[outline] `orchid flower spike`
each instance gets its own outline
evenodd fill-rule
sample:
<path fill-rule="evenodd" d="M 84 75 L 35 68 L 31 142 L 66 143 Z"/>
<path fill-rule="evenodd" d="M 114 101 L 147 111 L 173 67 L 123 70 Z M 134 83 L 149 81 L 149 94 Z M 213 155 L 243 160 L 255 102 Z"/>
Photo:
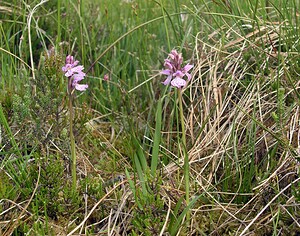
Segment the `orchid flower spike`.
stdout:
<path fill-rule="evenodd" d="M 165 69 L 160 72 L 162 74 L 167 76 L 167 77 L 162 83 L 165 85 L 170 85 L 174 87 L 181 88 L 185 87 L 187 83 L 191 78 L 191 73 L 187 73 L 193 68 L 193 65 L 188 64 L 183 67 L 182 68 L 183 59 L 182 54 L 177 52 L 176 50 L 172 50 L 167 59 L 165 59 L 165 64 L 164 62 Z M 186 76 L 187 80 L 183 79 L 184 76 Z"/>
<path fill-rule="evenodd" d="M 63 71 L 65 76 L 69 79 L 69 90 L 71 91 L 74 89 L 81 91 L 85 91 L 88 87 L 88 85 L 86 84 L 81 84 L 77 83 L 84 79 L 85 75 L 86 75 L 83 71 L 84 67 L 82 65 L 78 65 L 79 61 L 75 60 L 73 56 L 69 55 L 66 58 L 66 64 L 62 67 L 62 71 Z"/>

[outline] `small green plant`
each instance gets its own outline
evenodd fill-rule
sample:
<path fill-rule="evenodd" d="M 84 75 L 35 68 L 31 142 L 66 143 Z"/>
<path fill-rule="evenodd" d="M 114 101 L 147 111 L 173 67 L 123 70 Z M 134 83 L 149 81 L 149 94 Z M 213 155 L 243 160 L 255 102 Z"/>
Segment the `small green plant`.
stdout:
<path fill-rule="evenodd" d="M 166 213 L 164 202 L 161 198 L 160 193 L 160 187 L 162 183 L 160 176 L 155 178 L 149 173 L 144 173 L 145 178 L 148 179 L 144 189 L 137 188 L 134 190 L 135 198 L 138 203 L 138 207 L 137 207 L 133 216 L 132 223 L 135 227 L 135 230 L 132 231 L 139 235 L 142 233 L 146 235 L 157 235 L 161 230 L 163 226 Z"/>
<path fill-rule="evenodd" d="M 64 74 L 68 79 L 67 83 L 67 87 L 69 103 L 69 113 L 70 131 L 71 153 L 71 158 L 72 162 L 71 166 L 72 178 L 72 189 L 75 194 L 77 181 L 76 180 L 76 158 L 75 139 L 73 129 L 73 121 L 74 117 L 73 112 L 73 107 L 74 91 L 76 90 L 83 91 L 87 89 L 89 85 L 85 84 L 79 84 L 80 81 L 84 79 L 85 73 L 81 70 L 85 69 L 82 67 L 84 66 L 78 65 L 79 61 L 75 61 L 73 56 L 69 55 L 66 58 L 66 62 L 65 66 L 62 67 L 62 69 L 65 74 Z"/>
<path fill-rule="evenodd" d="M 179 139 L 179 146 L 181 149 L 178 153 L 183 153 L 184 157 L 184 167 L 183 167 L 185 183 L 186 203 L 189 206 L 190 198 L 190 186 L 189 175 L 190 177 L 189 168 L 189 159 L 187 151 L 186 135 L 184 115 L 182 95 L 183 91 L 182 89 L 188 84 L 186 82 L 191 80 L 191 76 L 188 72 L 192 69 L 193 65 L 188 64 L 182 67 L 183 59 L 182 54 L 177 52 L 176 50 L 172 50 L 168 57 L 165 61 L 164 65 L 166 69 L 160 73 L 164 75 L 167 75 L 167 79 L 162 83 L 165 85 L 170 85 L 177 88 L 178 101 L 179 107 L 179 111 L 181 130 L 181 139 Z M 190 215 L 188 211 L 187 215 L 187 219 L 189 222 Z M 185 80 L 182 78 L 185 76 L 187 77 L 187 81 Z"/>

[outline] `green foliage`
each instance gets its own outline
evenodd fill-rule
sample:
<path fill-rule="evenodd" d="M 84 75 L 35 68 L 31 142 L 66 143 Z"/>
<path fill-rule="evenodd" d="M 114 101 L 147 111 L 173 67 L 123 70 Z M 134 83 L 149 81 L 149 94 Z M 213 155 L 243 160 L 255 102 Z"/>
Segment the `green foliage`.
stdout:
<path fill-rule="evenodd" d="M 185 225 L 185 222 L 182 222 L 190 210 L 191 206 L 192 208 L 193 206 L 199 198 L 201 196 L 196 196 L 191 200 L 187 206 L 183 207 L 183 210 L 181 210 L 183 201 L 184 198 L 182 197 L 179 199 L 172 213 L 169 225 L 168 230 L 172 236 L 177 234 L 179 229 L 182 225 Z M 186 222 L 188 225 L 189 223 L 190 222 Z"/>
<path fill-rule="evenodd" d="M 27 89 L 25 86 L 25 94 L 21 97 L 20 95 L 16 94 L 13 95 L 12 99 L 13 103 L 12 110 L 14 111 L 13 116 L 14 114 L 14 120 L 20 124 L 25 122 L 26 120 L 31 119 L 31 110 L 30 112 L 32 102 L 32 98 L 29 90 L 27 85 Z"/>
<path fill-rule="evenodd" d="M 66 120 L 64 112 L 65 107 L 64 102 L 66 98 L 66 80 L 63 78 L 61 69 L 63 62 L 61 55 L 54 51 L 54 47 L 42 56 L 43 65 L 42 63 L 41 68 L 41 72 L 34 86 L 36 87 L 36 96 L 32 99 L 35 100 L 34 108 L 35 110 L 35 117 L 40 123 L 44 122 L 48 122 L 53 125 L 55 125 L 55 131 L 59 130 L 65 126 Z"/>
<path fill-rule="evenodd" d="M 163 201 L 160 195 L 160 187 L 162 183 L 161 178 L 155 178 L 149 173 L 144 173 L 146 181 L 145 184 L 141 183 L 141 185 L 145 187 L 140 188 L 138 187 L 133 190 L 135 194 L 135 198 L 137 203 L 137 208 L 136 208 L 133 216 L 132 223 L 135 228 L 133 232 L 138 235 L 142 234 L 149 235 L 155 235 L 159 233 L 164 223 L 166 212 Z M 138 181 L 141 182 L 142 180 Z"/>
<path fill-rule="evenodd" d="M 67 194 L 68 190 L 67 183 L 64 179 L 64 167 L 62 163 L 58 157 L 51 156 L 46 159 L 36 160 L 40 164 L 30 166 L 30 170 L 31 176 L 29 176 L 29 181 L 35 184 L 37 180 L 38 170 L 39 166 L 41 168 L 39 188 L 37 192 L 32 206 L 37 214 L 47 214 L 47 216 L 53 219 L 57 219 L 60 215 L 67 211 L 66 203 L 68 200 Z"/>
<path fill-rule="evenodd" d="M 17 195 L 17 189 L 13 188 L 11 188 L 12 182 L 9 178 L 4 172 L 5 171 L 1 171 L 0 174 L 0 199 L 5 199 L 3 198 L 10 199 L 15 199 Z M 0 207 L 1 213 L 4 210 L 2 209 L 1 208 L 2 207 L 0 204 Z"/>
<path fill-rule="evenodd" d="M 171 235 L 201 234 L 238 235 L 249 224 L 249 232 L 258 235 L 297 234 L 299 211 L 299 186 L 297 182 L 274 200 L 264 212 L 260 212 L 282 189 L 297 178 L 299 152 L 299 50 L 299 3 L 295 1 L 265 0 L 228 1 L 218 0 L 181 1 L 177 0 L 131 1 L 109 0 L 98 1 L 50 0 L 35 8 L 41 1 L 4 1 L 0 5 L 0 201 L 1 232 L 11 227 L 11 219 L 16 219 L 32 195 L 40 171 L 40 179 L 37 190 L 22 217 L 16 223 L 15 235 L 53 235 L 66 234 L 83 222 L 80 229 L 87 234 L 111 234 L 158 235 L 163 230 Z M 68 112 L 66 108 L 66 81 L 61 71 L 66 54 L 71 54 L 84 64 L 89 88 L 85 93 L 76 92 L 74 133 L 76 138 L 78 188 L 75 194 L 70 187 L 69 159 Z M 173 89 L 162 87 L 158 72 L 163 66 L 163 60 L 172 48 L 178 48 L 194 65 L 193 78 L 182 93 L 182 125 L 178 120 L 177 98 Z M 180 150 L 180 127 L 185 127 L 186 155 Z M 189 189 L 190 203 L 184 202 L 185 189 Z M 190 161 L 190 168 L 182 169 L 183 159 Z M 115 181 L 114 177 L 125 174 L 127 179 Z M 188 212 L 192 212 L 191 221 L 187 221 Z M 109 75 L 109 81 L 102 80 L 105 74 Z M 32 12 L 31 25 L 27 21 Z M 183 178 L 189 179 L 189 185 Z M 31 66 L 35 68 L 34 75 Z"/>

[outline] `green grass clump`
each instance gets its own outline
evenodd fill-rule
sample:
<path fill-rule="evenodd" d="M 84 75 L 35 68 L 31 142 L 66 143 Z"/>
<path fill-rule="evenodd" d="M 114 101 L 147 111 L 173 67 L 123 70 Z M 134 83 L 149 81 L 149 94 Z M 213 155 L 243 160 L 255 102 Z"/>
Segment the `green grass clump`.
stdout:
<path fill-rule="evenodd" d="M 298 235 L 300 231 L 299 184 L 300 126 L 299 55 L 299 3 L 295 1 L 265 0 L 227 1 L 220 0 L 206 1 L 126 0 L 80 1 L 67 0 L 39 1 L 4 1 L 0 5 L 0 235 L 234 235 Z M 73 129 L 76 153 L 76 181 L 72 188 L 68 95 L 66 78 L 61 70 L 65 57 L 72 54 L 85 68 L 88 91 L 74 93 L 74 109 Z M 177 93 L 176 89 L 160 84 L 165 78 L 159 73 L 164 67 L 164 60 L 173 48 L 182 53 L 184 61 L 194 65 L 189 85 Z"/>

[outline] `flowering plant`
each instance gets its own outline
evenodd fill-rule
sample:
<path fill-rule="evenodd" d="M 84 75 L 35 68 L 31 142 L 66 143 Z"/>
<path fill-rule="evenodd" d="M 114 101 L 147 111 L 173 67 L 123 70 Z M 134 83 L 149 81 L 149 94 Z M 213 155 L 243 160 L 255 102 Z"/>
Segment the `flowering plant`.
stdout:
<path fill-rule="evenodd" d="M 187 146 L 186 145 L 186 141 L 185 124 L 183 112 L 183 105 L 182 94 L 183 92 L 181 88 L 185 87 L 187 83 L 191 78 L 191 74 L 187 73 L 193 68 L 193 65 L 187 64 L 182 68 L 183 59 L 182 54 L 177 52 L 176 50 L 172 50 L 167 59 L 166 58 L 164 63 L 165 69 L 159 72 L 164 75 L 167 75 L 167 79 L 162 83 L 165 85 L 170 85 L 177 88 L 178 96 L 179 110 L 181 126 L 182 136 L 182 145 L 184 153 L 184 171 L 185 187 L 186 203 L 188 206 L 190 201 L 189 198 L 190 193 L 189 187 L 190 183 L 189 182 L 189 159 L 188 154 L 186 150 Z M 188 210 L 187 215 L 187 222 L 190 218 L 190 214 Z M 186 75 L 187 80 L 183 79 Z"/>
<path fill-rule="evenodd" d="M 164 85 L 168 85 L 171 84 L 171 86 L 179 88 L 185 87 L 187 83 L 191 78 L 191 75 L 188 73 L 193 66 L 193 65 L 188 64 L 183 67 L 182 68 L 183 59 L 182 54 L 177 52 L 176 50 L 172 50 L 167 59 L 165 59 L 165 64 L 164 62 L 165 69 L 160 72 L 162 73 L 160 74 L 167 75 L 167 79 L 163 82 Z M 187 81 L 182 78 L 185 76 L 187 77 Z"/>
<path fill-rule="evenodd" d="M 68 79 L 68 84 L 69 106 L 70 126 L 71 158 L 71 162 L 72 184 L 72 189 L 74 194 L 76 190 L 76 159 L 75 140 L 73 130 L 73 108 L 72 104 L 73 96 L 72 96 L 74 89 L 81 91 L 85 91 L 88 87 L 88 85 L 86 84 L 79 84 L 80 81 L 83 80 L 86 74 L 83 71 L 84 67 L 82 65 L 78 65 L 79 61 L 75 60 L 73 56 L 69 55 L 66 58 L 66 63 L 62 68 L 62 72 L 63 70 L 64 74 Z"/>
<path fill-rule="evenodd" d="M 86 75 L 82 70 L 85 68 L 81 65 L 78 65 L 79 61 L 73 59 L 75 58 L 69 54 L 66 58 L 66 62 L 65 66 L 62 67 L 62 71 L 66 74 L 64 74 L 69 80 L 68 85 L 68 89 L 69 91 L 73 91 L 74 87 L 77 90 L 82 91 L 86 90 L 88 87 L 88 85 L 86 84 L 79 84 L 80 81 L 84 79 L 85 74 Z"/>

